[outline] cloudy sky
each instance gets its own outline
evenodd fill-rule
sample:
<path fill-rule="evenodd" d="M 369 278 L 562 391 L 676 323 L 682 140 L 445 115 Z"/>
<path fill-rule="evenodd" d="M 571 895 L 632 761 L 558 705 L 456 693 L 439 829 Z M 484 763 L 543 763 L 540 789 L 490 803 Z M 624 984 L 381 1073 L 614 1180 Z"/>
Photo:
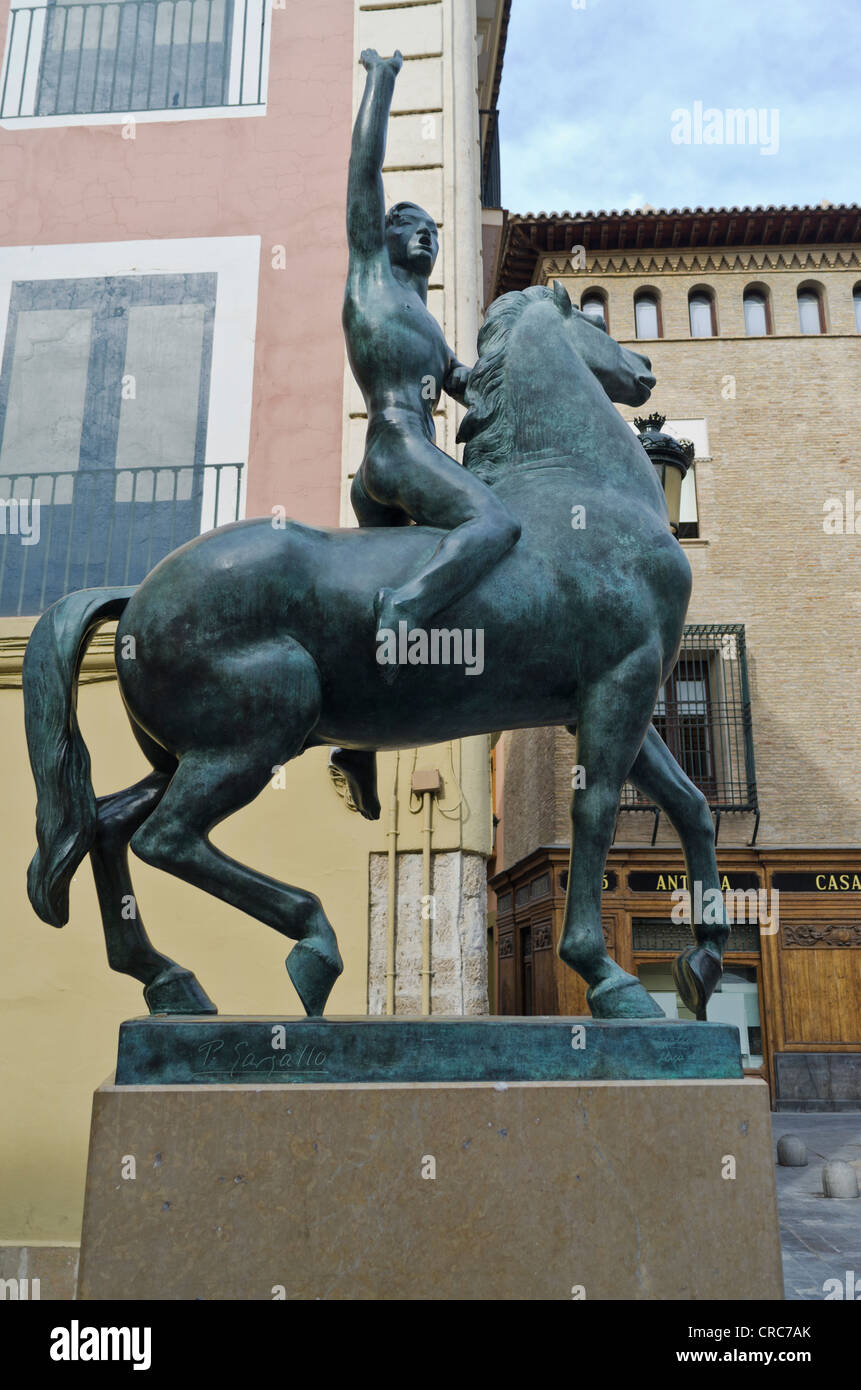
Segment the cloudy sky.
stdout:
<path fill-rule="evenodd" d="M 659 208 L 861 201 L 861 0 L 513 0 L 500 95 L 502 202 L 512 212 L 609 210 L 648 204 Z M 758 114 L 755 141 L 727 144 L 726 110 L 754 108 Z"/>

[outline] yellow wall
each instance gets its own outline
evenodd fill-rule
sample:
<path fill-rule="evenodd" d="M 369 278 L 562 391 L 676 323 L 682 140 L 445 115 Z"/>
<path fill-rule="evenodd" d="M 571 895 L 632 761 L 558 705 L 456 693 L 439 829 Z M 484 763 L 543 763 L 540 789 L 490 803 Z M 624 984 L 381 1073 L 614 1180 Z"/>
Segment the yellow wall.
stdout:
<path fill-rule="evenodd" d="M 114 1069 L 118 1023 L 146 1011 L 138 983 L 108 970 L 89 862 L 82 864 L 72 887 L 70 924 L 59 932 L 37 920 L 25 896 L 26 867 L 35 847 L 33 787 L 27 761 L 19 680 L 22 646 L 33 620 L 0 621 L 0 746 L 4 776 L 0 836 L 5 912 L 0 941 L 0 1090 L 3 1120 L 0 1142 L 0 1243 L 76 1242 L 79 1236 L 92 1090 Z M 402 0 L 369 9 L 355 1 L 355 58 L 366 45 L 389 53 L 399 46 L 408 59 L 396 91 L 385 180 L 388 203 L 416 197 L 441 223 L 441 252 L 429 301 L 461 359 L 473 362 L 481 298 L 478 114 L 476 96 L 476 18 L 473 0 Z M 287 770 L 285 790 L 270 789 L 214 833 L 215 843 L 242 861 L 317 892 L 337 933 L 346 968 L 332 995 L 329 1013 L 365 1013 L 367 1004 L 369 854 L 385 852 L 395 756 L 380 758 L 381 821 L 373 826 L 347 810 L 328 778 L 325 752 L 315 750 Z M 293 1014 L 301 1010 L 283 966 L 290 942 L 234 909 L 133 859 L 133 879 L 144 922 L 156 946 L 194 971 L 223 1013 Z M 491 818 L 488 739 L 477 738 L 401 754 L 398 765 L 398 853 L 421 851 L 421 817 L 410 812 L 410 778 L 413 768 L 439 767 L 445 789 L 434 810 L 433 849 L 490 854 Z M 147 770 L 127 727 L 116 686 L 112 681 L 82 687 L 80 720 L 92 757 L 97 795 L 129 785 Z M 343 522 L 350 525 L 349 481 L 363 453 L 365 422 L 350 379 L 344 394 Z M 502 9 L 499 3 L 484 30 L 483 92 L 492 86 Z M 462 409 L 449 400 L 437 421 L 439 443 L 453 453 Z M 357 106 L 365 75 L 356 61 L 354 98 Z M 437 116 L 436 126 L 417 122 L 415 111 Z"/>
<path fill-rule="evenodd" d="M 108 969 L 90 863 L 86 859 L 73 880 L 69 925 L 58 931 L 37 919 L 26 898 L 26 868 L 35 846 L 34 821 L 35 793 L 26 752 L 21 691 L 15 684 L 19 653 L 33 620 L 0 621 L 0 678 L 0 747 L 4 777 L 0 819 L 4 906 L 0 948 L 0 1093 L 3 1117 L 0 1142 L 0 1243 L 74 1242 L 79 1239 L 92 1091 L 114 1070 L 118 1024 L 146 1012 L 139 983 Z M 392 788 L 393 757 L 380 758 L 382 821 L 373 825 L 347 810 L 329 780 L 325 750 L 313 750 L 287 769 L 284 789 L 267 788 L 257 800 L 217 829 L 212 838 L 225 852 L 277 878 L 295 882 L 318 893 L 337 933 L 346 970 L 335 986 L 327 1013 L 366 1013 L 368 941 L 368 855 L 386 848 L 386 800 Z M 302 1014 L 283 964 L 291 943 L 254 919 L 132 857 L 133 879 L 144 922 L 157 947 L 194 971 L 223 1014 Z M 411 767 L 440 767 L 446 788 L 435 823 L 434 850 L 460 848 L 489 852 L 489 778 L 486 739 L 401 754 L 399 851 L 421 848 L 421 818 L 408 812 Z M 132 784 L 149 769 L 130 732 L 109 664 L 104 636 L 101 657 L 86 664 L 79 699 L 80 724 L 91 754 L 97 796 Z"/>

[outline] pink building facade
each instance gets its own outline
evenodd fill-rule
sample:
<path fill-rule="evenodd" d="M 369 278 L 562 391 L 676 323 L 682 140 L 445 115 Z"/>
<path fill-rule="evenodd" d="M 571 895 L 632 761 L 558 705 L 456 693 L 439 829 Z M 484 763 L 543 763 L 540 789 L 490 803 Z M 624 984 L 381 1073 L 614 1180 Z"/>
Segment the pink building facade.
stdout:
<path fill-rule="evenodd" d="M 4 9 L 5 46 L 0 134 L 0 332 L 6 329 L 1 390 L 0 488 L 6 497 L 42 502 L 42 523 L 55 512 L 54 554 L 39 544 L 22 579 L 25 548 L 7 576 L 0 612 L 34 612 L 64 584 L 114 582 L 125 541 L 135 580 L 157 550 L 215 522 L 286 506 L 292 515 L 311 523 L 338 524 L 344 370 L 340 310 L 345 267 L 344 194 L 352 112 L 354 0 L 328 0 L 253 10 L 254 0 L 127 0 L 123 3 Z M 99 477 L 71 474 L 118 469 L 113 500 Z M 105 555 L 100 536 L 112 519 L 115 554 Z M 84 515 L 91 533 L 83 550 Z"/>

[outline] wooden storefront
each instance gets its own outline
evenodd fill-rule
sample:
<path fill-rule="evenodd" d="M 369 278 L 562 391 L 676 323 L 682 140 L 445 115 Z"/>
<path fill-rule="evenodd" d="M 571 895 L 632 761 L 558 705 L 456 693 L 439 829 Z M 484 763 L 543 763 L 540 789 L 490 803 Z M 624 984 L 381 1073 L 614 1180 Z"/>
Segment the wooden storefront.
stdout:
<path fill-rule="evenodd" d="M 739 1022 L 748 1073 L 767 1078 L 776 1107 L 784 1109 L 861 1109 L 861 851 L 729 847 L 718 854 L 723 889 L 746 891 L 744 921 L 736 919 L 725 960 L 725 989 L 710 1002 L 709 1016 Z M 490 1007 L 500 1014 L 587 1015 L 584 982 L 561 962 L 556 951 L 562 926 L 568 867 L 567 846 L 545 846 L 490 880 L 498 898 L 495 927 L 496 997 Z M 624 969 L 639 976 L 671 1014 L 674 1007 L 669 971 L 674 958 L 691 939 L 690 927 L 672 920 L 674 890 L 688 888 L 682 856 L 671 847 L 614 848 L 608 857 L 603 900 L 603 927 L 609 952 Z"/>

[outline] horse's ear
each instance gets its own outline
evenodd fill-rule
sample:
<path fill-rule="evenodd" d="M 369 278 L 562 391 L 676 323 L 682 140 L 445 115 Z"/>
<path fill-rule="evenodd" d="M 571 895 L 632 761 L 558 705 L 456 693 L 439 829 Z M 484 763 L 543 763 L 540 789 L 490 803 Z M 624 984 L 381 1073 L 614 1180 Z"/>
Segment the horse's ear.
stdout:
<path fill-rule="evenodd" d="M 572 312 L 572 303 L 566 289 L 558 279 L 553 281 L 553 298 L 557 307 L 564 315 L 569 316 Z"/>

